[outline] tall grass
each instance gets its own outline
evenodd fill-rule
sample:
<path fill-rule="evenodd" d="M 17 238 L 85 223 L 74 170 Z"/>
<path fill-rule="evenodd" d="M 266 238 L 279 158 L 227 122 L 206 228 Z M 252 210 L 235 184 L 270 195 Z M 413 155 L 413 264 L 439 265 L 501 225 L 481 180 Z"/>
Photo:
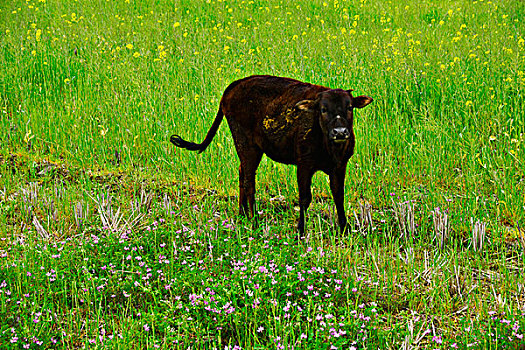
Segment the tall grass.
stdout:
<path fill-rule="evenodd" d="M 234 347 L 392 347 L 505 346 L 519 342 L 523 333 L 523 275 L 525 208 L 525 32 L 525 4 L 513 1 L 295 1 L 83 1 L 17 0 L 0 5 L 0 179 L 0 321 L 0 347 L 92 347 Z M 295 241 L 297 191 L 294 168 L 263 159 L 257 175 L 260 225 L 235 217 L 238 161 L 226 122 L 207 151 L 200 155 L 175 149 L 168 141 L 172 132 L 197 141 L 203 138 L 215 115 L 222 92 L 231 81 L 252 74 L 276 74 L 336 88 L 350 88 L 374 98 L 374 103 L 356 114 L 357 151 L 348 165 L 346 199 L 351 221 L 365 200 L 373 222 L 343 237 L 334 230 L 334 213 L 326 175 L 314 176 L 315 201 L 309 212 L 309 241 Z M 410 203 L 416 228 L 405 234 L 397 211 L 403 203 Z M 433 217 L 437 212 L 447 214 L 447 239 L 436 237 Z M 483 223 L 483 247 L 473 235 L 473 222 Z"/>
<path fill-rule="evenodd" d="M 272 74 L 288 76 L 330 86 L 352 88 L 375 97 L 374 107 L 360 112 L 356 120 L 358 151 L 349 169 L 348 189 L 382 205 L 394 191 L 424 191 L 455 199 L 456 208 L 481 217 L 487 215 L 500 222 L 513 225 L 523 219 L 523 87 L 524 79 L 522 18 L 523 6 L 512 2 L 478 2 L 398 4 L 361 2 L 251 3 L 161 3 L 141 6 L 123 2 L 70 3 L 48 2 L 11 4 L 2 10 L 2 50 L 5 63 L 1 70 L 4 134 L 2 141 L 11 152 L 29 149 L 31 154 L 51 155 L 80 166 L 127 169 L 138 166 L 206 180 L 221 190 L 235 188 L 236 159 L 227 127 L 223 127 L 213 148 L 202 157 L 175 151 L 165 140 L 174 131 L 194 139 L 202 138 L 215 113 L 222 92 L 229 82 L 250 74 Z M 281 166 L 265 165 L 262 181 L 270 183 Z M 478 196 L 490 202 L 490 207 L 475 204 Z"/>

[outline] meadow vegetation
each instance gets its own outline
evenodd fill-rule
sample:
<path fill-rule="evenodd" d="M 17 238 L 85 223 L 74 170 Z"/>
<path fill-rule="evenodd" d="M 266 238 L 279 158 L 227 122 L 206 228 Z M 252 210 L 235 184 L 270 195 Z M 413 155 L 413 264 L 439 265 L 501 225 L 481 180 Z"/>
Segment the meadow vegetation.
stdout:
<path fill-rule="evenodd" d="M 525 1 L 448 0 L 438 1 L 361 0 L 109 1 L 12 0 L 0 6 L 0 348 L 175 348 L 380 349 L 516 348 L 525 346 L 525 100 Z M 222 93 L 231 81 L 253 74 L 275 74 L 372 96 L 375 102 L 355 115 L 356 153 L 349 162 L 346 183 L 346 207 L 353 231 L 340 235 L 326 175 L 315 175 L 313 185 L 314 201 L 309 210 L 308 238 L 299 240 L 294 228 L 298 210 L 295 168 L 263 159 L 257 175 L 258 224 L 237 216 L 238 161 L 226 122 L 207 151 L 200 155 L 177 149 L 167 141 L 173 132 L 200 143 L 215 116 Z"/>

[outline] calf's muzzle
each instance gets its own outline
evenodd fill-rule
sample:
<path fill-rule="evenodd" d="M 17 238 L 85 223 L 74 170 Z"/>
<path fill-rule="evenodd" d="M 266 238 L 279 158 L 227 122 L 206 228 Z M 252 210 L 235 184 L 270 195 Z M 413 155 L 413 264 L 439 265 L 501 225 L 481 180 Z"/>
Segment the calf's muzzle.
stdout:
<path fill-rule="evenodd" d="M 338 143 L 342 142 L 346 142 L 350 137 L 350 131 L 345 127 L 337 127 L 332 129 L 329 133 L 329 138 L 335 142 Z"/>

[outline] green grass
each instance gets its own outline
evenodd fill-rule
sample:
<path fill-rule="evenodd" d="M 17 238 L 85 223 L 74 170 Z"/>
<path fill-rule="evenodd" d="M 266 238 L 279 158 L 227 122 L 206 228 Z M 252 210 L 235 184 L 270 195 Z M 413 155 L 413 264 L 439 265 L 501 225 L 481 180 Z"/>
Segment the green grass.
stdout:
<path fill-rule="evenodd" d="M 513 1 L 322 1 L 158 1 L 154 2 L 27 0 L 0 4 L 0 251 L 0 348 L 225 348 L 392 348 L 514 348 L 523 343 L 525 232 L 525 3 Z M 215 116 L 223 90 L 231 81 L 253 74 L 275 74 L 373 96 L 375 102 L 355 115 L 356 153 L 347 165 L 346 206 L 354 231 L 341 236 L 337 231 L 327 177 L 319 173 L 313 180 L 314 202 L 309 211 L 308 240 L 299 240 L 294 229 L 298 215 L 295 168 L 263 159 L 257 175 L 258 225 L 237 216 L 238 162 L 227 125 L 222 125 L 212 145 L 201 155 L 174 148 L 167 140 L 173 132 L 200 143 Z M 451 228 L 443 249 L 439 249 L 431 212 L 438 208 L 447 213 Z M 398 203 L 406 201 L 414 205 L 415 232 L 405 235 L 395 210 Z M 481 251 L 473 250 L 471 218 L 486 223 L 487 238 Z M 373 227 L 358 229 L 355 218 L 364 200 L 372 205 Z"/>

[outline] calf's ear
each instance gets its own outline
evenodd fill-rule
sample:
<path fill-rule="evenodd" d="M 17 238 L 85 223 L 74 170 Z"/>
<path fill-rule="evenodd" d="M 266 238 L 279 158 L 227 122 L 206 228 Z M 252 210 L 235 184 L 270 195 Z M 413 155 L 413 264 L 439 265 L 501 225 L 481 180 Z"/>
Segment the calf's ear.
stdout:
<path fill-rule="evenodd" d="M 313 100 L 300 100 L 295 106 L 296 109 L 307 111 L 312 110 Z"/>
<path fill-rule="evenodd" d="M 373 100 L 372 98 L 368 96 L 363 95 L 361 96 L 353 97 L 352 102 L 352 106 L 355 108 L 362 108 L 366 106 L 372 102 Z"/>

